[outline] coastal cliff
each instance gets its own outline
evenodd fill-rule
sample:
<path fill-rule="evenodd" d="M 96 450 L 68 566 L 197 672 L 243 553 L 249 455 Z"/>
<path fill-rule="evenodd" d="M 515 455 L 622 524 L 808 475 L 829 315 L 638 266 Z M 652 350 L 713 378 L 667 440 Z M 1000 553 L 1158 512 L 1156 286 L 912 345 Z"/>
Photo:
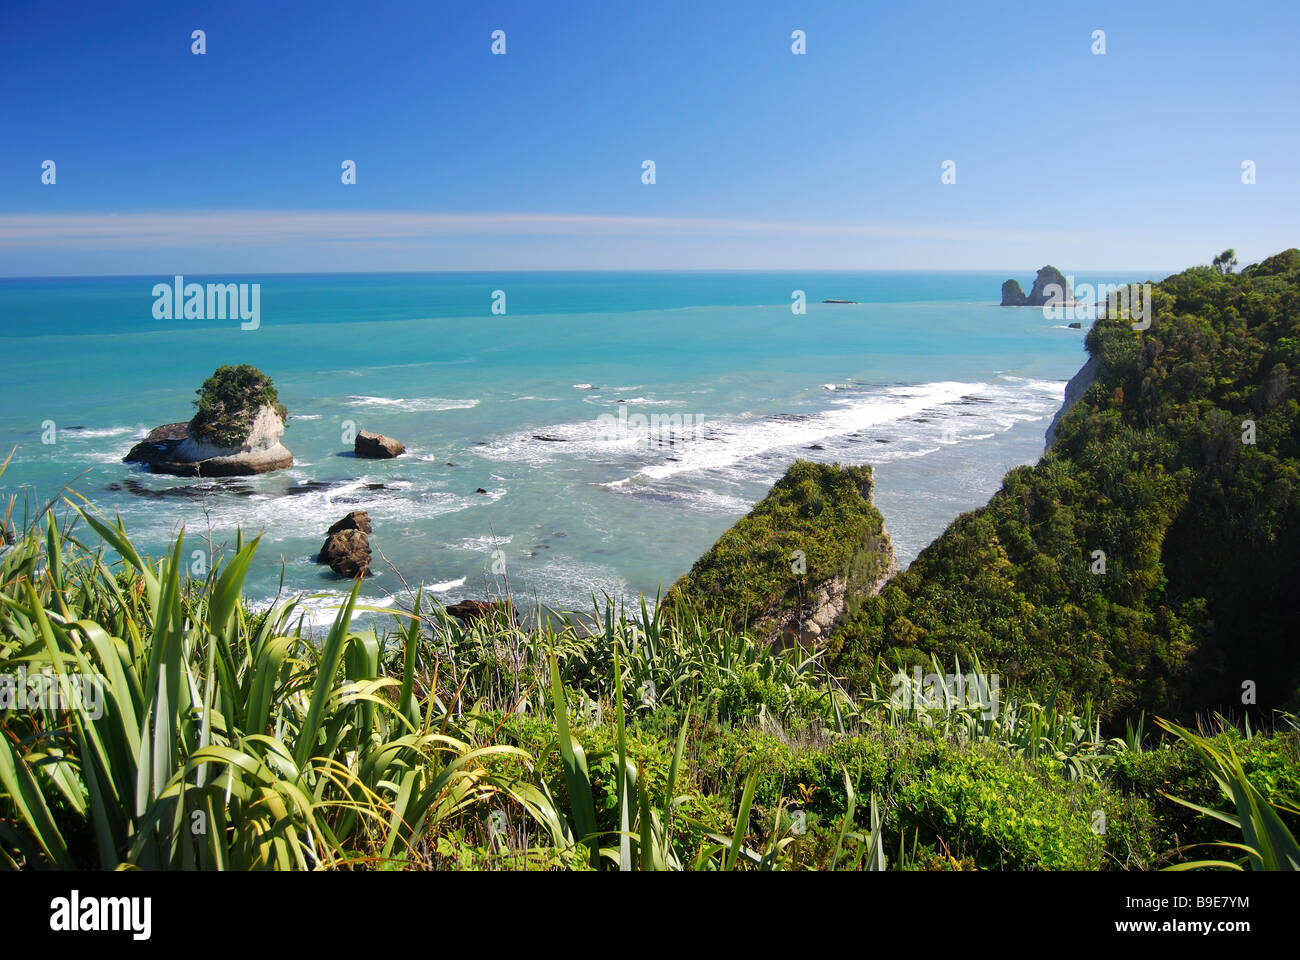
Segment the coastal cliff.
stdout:
<path fill-rule="evenodd" d="M 1056 440 L 1058 426 L 1063 419 L 1083 396 L 1096 379 L 1101 364 L 1096 357 L 1091 357 L 1068 382 L 1065 389 L 1063 403 L 1054 416 L 1045 433 L 1045 449 L 1050 449 Z"/>
<path fill-rule="evenodd" d="M 1291 249 L 1235 273 L 1198 266 L 1154 284 L 1152 324 L 1142 330 L 1121 319 L 1098 318 L 1087 336 L 1089 359 L 1070 381 L 1060 410 L 1047 430 L 1047 452 L 1036 465 L 1012 469 L 987 505 L 960 516 L 902 572 L 895 573 L 882 519 L 870 502 L 870 468 L 795 464 L 752 513 L 733 526 L 670 592 L 670 598 L 752 629 L 764 642 L 815 642 L 851 690 L 875 683 L 879 671 L 952 664 L 995 672 L 1003 684 L 1053 694 L 1078 708 L 1087 703 L 1103 722 L 1142 711 L 1174 714 L 1233 709 L 1266 723 L 1273 710 L 1300 707 L 1300 649 L 1294 640 L 1294 585 L 1300 578 L 1300 391 L 1300 314 L 1300 250 Z M 806 572 L 792 568 L 798 550 L 807 550 Z M 862 556 L 864 574 L 841 577 Z"/>
<path fill-rule="evenodd" d="M 1271 709 L 1293 710 L 1300 702 L 1300 649 L 1294 640 L 1294 584 L 1300 581 L 1300 489 L 1292 479 L 1300 470 L 1300 405 L 1297 401 L 1300 331 L 1300 250 L 1291 249 L 1235 273 L 1197 266 L 1153 285 L 1152 325 L 1142 330 L 1121 319 L 1098 318 L 1086 338 L 1090 359 L 1070 382 L 1061 411 L 1048 429 L 1049 448 L 1038 464 L 1012 469 L 987 505 L 957 518 L 913 563 L 838 625 L 829 653 L 835 670 L 852 684 L 866 683 L 879 661 L 896 668 L 977 660 L 1008 684 L 1051 691 L 1079 706 L 1087 701 L 1103 720 L 1138 712 L 1246 711 L 1266 723 Z"/>

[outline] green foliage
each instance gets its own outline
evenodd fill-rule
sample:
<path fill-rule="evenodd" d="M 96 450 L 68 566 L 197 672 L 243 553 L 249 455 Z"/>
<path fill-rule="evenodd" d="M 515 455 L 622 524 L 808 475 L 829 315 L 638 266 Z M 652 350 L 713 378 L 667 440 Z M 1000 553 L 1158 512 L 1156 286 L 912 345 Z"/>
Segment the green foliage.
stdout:
<path fill-rule="evenodd" d="M 1049 760 L 1017 757 L 993 742 L 967 742 L 912 724 L 898 726 L 874 726 L 852 736 L 828 738 L 827 742 L 789 743 L 774 735 L 752 731 L 708 732 L 697 745 L 703 791 L 732 796 L 755 776 L 754 804 L 763 811 L 788 796 L 806 795 L 799 808 L 809 829 L 791 848 L 795 865 L 826 868 L 831 850 L 817 841 L 828 831 L 837 832 L 855 794 L 878 796 L 884 833 L 935 849 L 946 849 L 963 864 L 984 869 L 1094 869 L 1129 861 L 1135 839 L 1120 831 L 1103 835 L 1094 830 L 1094 810 L 1107 810 L 1114 822 L 1132 824 L 1143 814 L 1142 805 L 1111 793 L 1101 782 L 1072 782 Z M 1144 827 L 1136 841 L 1141 854 L 1149 858 L 1153 844 Z"/>
<path fill-rule="evenodd" d="M 1097 379 L 1059 425 L 1057 442 L 1036 466 L 1012 470 L 988 506 L 959 517 L 910 567 L 837 629 L 829 652 L 832 666 L 860 688 L 877 657 L 894 667 L 979 656 L 1009 684 L 1046 691 L 1057 688 L 1069 704 L 1094 703 L 1111 722 L 1142 709 L 1186 716 L 1195 710 L 1241 708 L 1243 684 L 1254 690 L 1256 716 L 1295 707 L 1300 697 L 1300 665 L 1293 632 L 1300 575 L 1300 413 L 1293 376 L 1300 363 L 1300 251 L 1290 250 L 1236 273 L 1195 267 L 1153 286 L 1153 326 L 1137 332 L 1125 321 L 1099 318 L 1088 336 L 1088 349 L 1100 363 Z M 1095 550 L 1105 554 L 1105 573 L 1095 572 Z"/>
<path fill-rule="evenodd" d="M 1300 816 L 1300 808 L 1294 800 L 1271 801 L 1259 790 L 1246 770 L 1231 741 L 1221 745 L 1172 723 L 1161 721 L 1160 725 L 1196 750 L 1225 798 L 1231 801 L 1235 809 L 1233 813 L 1225 813 L 1176 797 L 1170 797 L 1174 802 L 1223 822 L 1241 833 L 1240 842 L 1217 842 L 1210 845 L 1241 855 L 1238 860 L 1200 861 L 1178 865 L 1170 869 L 1227 868 L 1241 869 L 1245 863 L 1253 870 L 1300 872 L 1300 846 L 1278 811 Z"/>
<path fill-rule="evenodd" d="M 909 680 L 876 672 L 861 700 L 825 690 L 828 678 L 715 628 L 605 612 L 605 632 L 481 621 L 453 636 L 444 610 L 425 611 L 419 598 L 386 633 L 353 631 L 354 592 L 322 638 L 296 624 L 296 600 L 256 614 L 245 608 L 239 591 L 257 543 L 242 543 L 202 581 L 186 580 L 183 535 L 160 562 L 141 558 L 120 526 L 80 511 L 65 526 L 48 511 L 0 556 L 0 673 L 47 668 L 57 676 L 92 678 L 103 692 L 103 711 L 79 700 L 0 714 L 0 867 L 279 869 L 372 867 L 378 869 L 1037 869 L 1147 867 L 1185 834 L 1169 832 L 1159 791 L 1192 782 L 1168 777 L 1163 757 L 1187 755 L 1158 744 L 1143 751 L 1140 728 L 1125 741 L 1100 741 L 1091 716 L 1006 697 L 996 718 L 940 701 L 902 706 L 884 691 Z M 1284 796 L 1297 786 L 1295 733 L 1233 741 L 1243 777 L 1264 797 Z M 709 690 L 731 677 L 822 693 L 823 702 L 780 723 L 768 701 L 728 714 Z M 83 520 L 123 561 L 116 572 L 70 533 Z M 653 703 L 641 697 L 638 677 L 665 684 Z M 684 662 L 693 678 L 673 688 Z M 704 637 L 696 661 L 681 659 Z"/>
<path fill-rule="evenodd" d="M 183 532 L 166 558 L 154 563 L 140 557 L 121 528 L 83 510 L 75 513 L 122 558 L 122 573 L 115 574 L 101 557 L 68 538 L 50 511 L 43 541 L 36 526 L 0 558 L 0 674 L 47 673 L 72 694 L 0 714 L 0 864 L 68 868 L 335 869 L 357 862 L 427 862 L 426 835 L 474 807 L 510 797 L 513 786 L 484 772 L 483 759 L 515 749 L 466 740 L 436 696 L 416 711 L 408 685 L 380 673 L 379 638 L 350 631 L 356 587 L 326 635 L 316 641 L 291 626 L 297 602 L 251 617 L 240 602 L 241 588 L 258 542 L 238 543 L 233 557 L 198 582 L 188 581 Z"/>
<path fill-rule="evenodd" d="M 873 478 L 870 466 L 832 466 L 797 460 L 749 514 L 733 525 L 670 591 L 665 600 L 670 609 L 682 606 L 735 627 L 758 621 L 771 613 L 801 606 L 814 588 L 836 577 L 849 583 L 851 593 L 864 592 L 886 572 L 893 556 L 881 515 L 871 502 Z"/>
<path fill-rule="evenodd" d="M 197 391 L 196 412 L 189 425 L 189 435 L 198 440 L 222 447 L 239 447 L 250 433 L 257 410 L 264 405 L 270 405 L 286 424 L 289 415 L 269 377 L 252 365 L 220 366 Z"/>
<path fill-rule="evenodd" d="M 1207 754 L 1187 739 L 1175 739 L 1151 749 L 1121 752 L 1114 757 L 1111 783 L 1127 795 L 1147 797 L 1156 820 L 1158 850 L 1167 852 L 1180 847 L 1239 839 L 1239 831 L 1172 798 L 1204 808 L 1217 807 L 1223 799 L 1222 790 L 1213 777 Z M 1206 739 L 1208 747 L 1221 754 L 1234 753 L 1249 781 L 1269 803 L 1283 804 L 1300 797 L 1300 732 L 1292 731 L 1246 738 L 1230 728 Z M 1300 817 L 1282 810 L 1279 814 L 1292 831 L 1300 831 Z"/>

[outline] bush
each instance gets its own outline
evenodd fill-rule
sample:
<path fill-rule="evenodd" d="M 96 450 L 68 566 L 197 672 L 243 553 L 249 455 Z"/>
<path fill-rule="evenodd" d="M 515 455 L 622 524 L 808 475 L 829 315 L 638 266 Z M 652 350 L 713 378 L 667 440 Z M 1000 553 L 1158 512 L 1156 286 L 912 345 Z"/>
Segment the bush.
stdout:
<path fill-rule="evenodd" d="M 1221 841 L 1240 841 L 1240 832 L 1220 821 L 1203 816 L 1167 798 L 1163 793 L 1213 809 L 1230 808 L 1198 750 L 1182 740 L 1143 752 L 1129 751 L 1116 755 L 1111 783 L 1120 791 L 1149 798 L 1155 822 L 1157 853 L 1165 854 L 1180 846 Z M 1232 746 L 1253 786 L 1270 802 L 1300 800 L 1300 733 L 1294 732 L 1255 736 L 1247 740 L 1234 730 L 1218 734 L 1211 742 L 1220 747 Z M 1300 818 L 1280 809 L 1279 816 L 1294 833 L 1300 828 Z"/>
<path fill-rule="evenodd" d="M 288 411 L 279 401 L 277 392 L 269 377 L 252 365 L 220 366 L 196 392 L 199 396 L 195 403 L 198 410 L 189 425 L 189 435 L 195 439 L 222 447 L 238 447 L 246 440 L 257 412 L 264 405 L 272 407 L 280 418 L 287 423 Z"/>

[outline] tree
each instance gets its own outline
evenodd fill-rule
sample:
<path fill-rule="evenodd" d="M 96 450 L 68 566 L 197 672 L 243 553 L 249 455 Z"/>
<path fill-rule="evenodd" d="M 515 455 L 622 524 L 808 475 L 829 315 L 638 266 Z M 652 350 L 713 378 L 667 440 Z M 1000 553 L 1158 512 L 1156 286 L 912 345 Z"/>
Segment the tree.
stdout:
<path fill-rule="evenodd" d="M 1218 272 L 1225 275 L 1233 273 L 1238 264 L 1234 249 L 1228 248 L 1213 259 L 1212 267 Z"/>

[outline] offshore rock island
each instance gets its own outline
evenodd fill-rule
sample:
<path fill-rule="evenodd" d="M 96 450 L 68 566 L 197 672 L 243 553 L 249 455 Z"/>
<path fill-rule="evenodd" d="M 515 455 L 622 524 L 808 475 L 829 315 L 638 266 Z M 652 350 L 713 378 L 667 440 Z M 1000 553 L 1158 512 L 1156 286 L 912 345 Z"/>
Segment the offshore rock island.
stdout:
<path fill-rule="evenodd" d="M 1055 266 L 1047 265 L 1038 271 L 1030 292 L 1027 296 L 1016 279 L 1008 279 L 1002 284 L 1001 306 L 1044 306 L 1053 304 L 1066 305 L 1074 303 L 1073 294 L 1068 280 Z"/>
<path fill-rule="evenodd" d="M 281 443 L 287 415 L 269 378 L 252 366 L 221 367 L 199 388 L 198 411 L 188 423 L 172 423 L 157 427 L 123 457 L 123 462 L 146 464 L 152 472 L 182 476 L 223 477 L 255 475 L 288 468 L 293 464 L 293 454 Z"/>

